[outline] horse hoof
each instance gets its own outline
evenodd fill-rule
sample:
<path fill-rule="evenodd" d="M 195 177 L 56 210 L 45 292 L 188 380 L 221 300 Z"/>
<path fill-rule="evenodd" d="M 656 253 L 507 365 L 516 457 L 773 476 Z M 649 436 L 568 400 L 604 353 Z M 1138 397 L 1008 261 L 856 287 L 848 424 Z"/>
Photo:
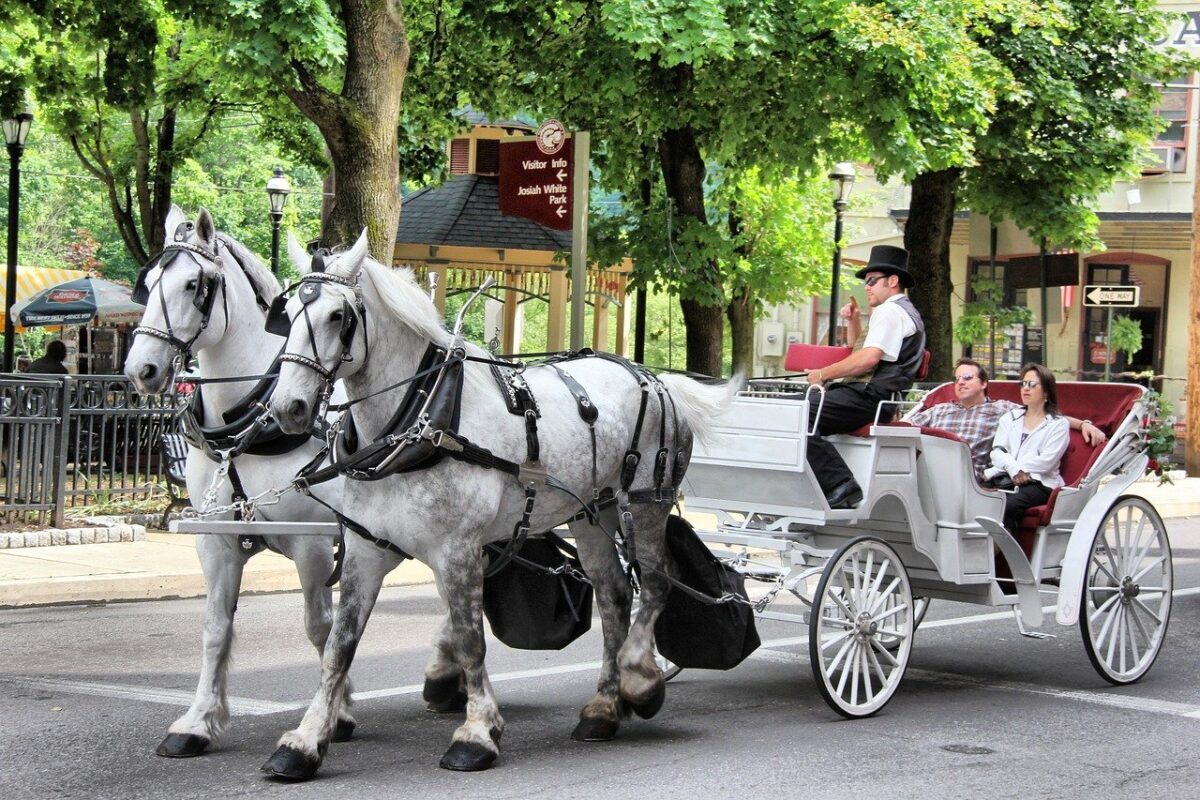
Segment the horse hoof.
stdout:
<path fill-rule="evenodd" d="M 643 719 L 649 719 L 655 716 L 661 709 L 665 701 L 666 691 L 665 684 L 660 684 L 656 692 L 645 701 L 640 703 L 629 702 L 629 705 L 633 712 Z"/>
<path fill-rule="evenodd" d="M 455 771 L 481 771 L 491 767 L 497 757 L 496 753 L 481 745 L 470 742 L 455 741 L 443 756 L 440 762 L 440 768 Z"/>
<path fill-rule="evenodd" d="M 169 758 L 188 758 L 202 755 L 210 745 L 210 740 L 206 737 L 193 734 L 179 733 L 169 733 L 155 750 L 157 755 Z"/>
<path fill-rule="evenodd" d="M 320 765 L 320 759 L 311 759 L 300 751 L 286 746 L 280 746 L 260 769 L 275 778 L 290 781 L 305 781 L 311 779 L 316 773 Z"/>
<path fill-rule="evenodd" d="M 356 724 L 353 720 L 338 718 L 332 740 L 339 743 L 349 741 L 352 739 Z"/>
<path fill-rule="evenodd" d="M 465 707 L 465 693 L 461 688 L 461 677 L 456 673 L 439 678 L 425 678 L 422 694 L 423 699 L 428 703 L 431 709 L 449 704 L 456 701 L 461 695 Z"/>
<path fill-rule="evenodd" d="M 436 702 L 431 700 L 427 702 L 427 710 L 434 713 L 460 713 L 466 710 L 467 702 L 467 694 L 460 690 L 447 700 Z"/>
<path fill-rule="evenodd" d="M 579 722 L 570 737 L 575 740 L 587 742 L 608 741 L 615 738 L 619 725 L 618 720 L 598 717 L 583 717 Z"/>

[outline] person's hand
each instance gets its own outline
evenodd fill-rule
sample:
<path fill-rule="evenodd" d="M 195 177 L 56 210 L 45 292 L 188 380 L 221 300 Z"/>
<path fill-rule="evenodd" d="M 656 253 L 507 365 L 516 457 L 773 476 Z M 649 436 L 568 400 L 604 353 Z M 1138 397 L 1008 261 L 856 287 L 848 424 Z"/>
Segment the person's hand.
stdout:
<path fill-rule="evenodd" d="M 851 296 L 850 302 L 844 305 L 839 311 L 838 316 L 842 319 L 848 320 L 859 313 L 857 302 L 855 297 Z"/>
<path fill-rule="evenodd" d="M 822 385 L 824 381 L 823 369 L 813 369 L 806 374 L 807 382 L 811 385 Z"/>
<path fill-rule="evenodd" d="M 1107 439 L 1106 435 L 1097 427 L 1089 421 L 1084 421 L 1081 425 L 1080 430 L 1081 436 L 1087 444 L 1093 447 L 1104 443 Z"/>
<path fill-rule="evenodd" d="M 1032 478 L 1026 471 L 1022 470 L 1013 476 L 1013 484 L 1020 486 L 1025 485 L 1031 482 Z"/>

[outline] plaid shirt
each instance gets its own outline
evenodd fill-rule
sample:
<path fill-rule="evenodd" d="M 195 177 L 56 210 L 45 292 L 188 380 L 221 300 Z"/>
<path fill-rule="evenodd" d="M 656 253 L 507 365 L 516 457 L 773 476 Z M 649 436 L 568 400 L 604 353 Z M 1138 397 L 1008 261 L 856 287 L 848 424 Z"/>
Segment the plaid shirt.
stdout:
<path fill-rule="evenodd" d="M 963 407 L 958 401 L 941 403 L 912 415 L 906 420 L 915 425 L 937 428 L 955 434 L 969 445 L 977 477 L 990 465 L 990 450 L 1000 417 L 1009 411 L 1022 406 L 1006 400 L 988 400 L 969 408 Z"/>

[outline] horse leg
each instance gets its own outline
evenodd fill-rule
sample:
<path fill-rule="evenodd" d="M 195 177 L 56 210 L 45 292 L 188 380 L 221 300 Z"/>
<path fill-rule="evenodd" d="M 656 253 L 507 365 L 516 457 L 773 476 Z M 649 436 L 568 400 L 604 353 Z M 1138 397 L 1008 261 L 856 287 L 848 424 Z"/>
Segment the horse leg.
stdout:
<path fill-rule="evenodd" d="M 307 537 L 281 537 L 279 544 L 283 553 L 295 562 L 300 580 L 305 605 L 304 620 L 307 637 L 316 649 L 320 661 L 333 623 L 332 589 L 326 584 L 334 568 L 334 560 L 326 540 Z M 343 695 L 333 738 L 334 742 L 350 741 L 357 723 L 349 710 L 353 703 L 351 681 L 347 679 L 344 686 Z"/>
<path fill-rule="evenodd" d="M 452 649 L 453 635 L 451 618 L 447 616 L 435 636 L 433 653 L 425 670 L 425 680 L 422 694 L 428 710 L 437 713 L 463 712 L 466 708 L 467 696 L 464 686 L 464 673 L 462 667 L 457 663 Z"/>
<path fill-rule="evenodd" d="M 299 726 L 281 736 L 276 750 L 260 770 L 278 778 L 300 781 L 312 778 L 320 766 L 336 728 L 338 712 L 347 687 L 347 675 L 359 642 L 386 575 L 396 564 L 395 557 L 354 537 L 347 540 L 341 585 L 340 601 L 328 642 L 323 653 L 321 683 Z"/>
<path fill-rule="evenodd" d="M 444 552 L 439 566 L 435 570 L 439 591 L 447 604 L 449 612 L 449 654 L 461 668 L 467 696 L 466 720 L 454 733 L 452 743 L 440 761 L 441 768 L 458 771 L 480 771 L 491 766 L 499 754 L 498 745 L 504 726 L 486 671 L 484 660 L 486 649 L 483 627 L 482 600 L 483 567 L 480 546 L 459 547 L 456 551 Z"/>
<path fill-rule="evenodd" d="M 239 552 L 236 536 L 198 535 L 196 541 L 197 552 L 201 562 L 207 591 L 201 669 L 195 696 L 187 712 L 172 723 L 165 738 L 156 749 L 157 756 L 183 758 L 199 756 L 220 737 L 229 720 L 227 697 L 227 676 L 234 633 L 233 622 L 246 558 Z"/>
<path fill-rule="evenodd" d="M 577 741 L 607 741 L 615 736 L 622 718 L 628 716 L 628 707 L 621 701 L 618 692 L 619 678 L 617 655 L 628 634 L 631 605 L 631 587 L 623 571 L 614 545 L 601 528 L 580 521 L 572 524 L 571 528 L 583 567 L 592 582 L 601 618 L 603 638 L 603 653 L 596 693 L 582 709 L 579 722 L 570 736 Z M 605 512 L 605 523 L 609 530 L 616 530 L 616 512 L 610 509 Z"/>
<path fill-rule="evenodd" d="M 654 625 L 663 608 L 670 587 L 663 575 L 657 572 L 665 567 L 665 529 L 671 506 L 646 504 L 636 504 L 629 507 L 632 530 L 626 530 L 626 536 L 633 541 L 637 560 L 641 564 L 639 610 L 618 656 L 618 664 L 620 673 L 619 692 L 635 713 L 644 718 L 651 718 L 659 711 L 665 699 L 665 679 L 654 658 L 653 643 Z"/>

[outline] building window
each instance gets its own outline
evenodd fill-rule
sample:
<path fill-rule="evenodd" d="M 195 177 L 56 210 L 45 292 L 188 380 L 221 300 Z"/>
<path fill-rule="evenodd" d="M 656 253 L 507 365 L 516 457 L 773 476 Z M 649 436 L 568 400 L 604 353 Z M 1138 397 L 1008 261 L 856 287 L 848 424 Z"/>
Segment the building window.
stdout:
<path fill-rule="evenodd" d="M 451 140 L 450 149 L 450 174 L 454 176 L 467 174 L 469 171 L 469 156 L 470 140 L 465 138 Z"/>
<path fill-rule="evenodd" d="M 1173 79 L 1165 86 L 1159 88 L 1160 101 L 1156 110 L 1158 115 L 1167 123 L 1167 127 L 1160 132 L 1152 148 L 1149 161 L 1143 169 L 1143 174 L 1184 173 L 1187 168 L 1188 122 L 1190 118 L 1191 92 L 1187 87 L 1191 79 L 1191 75 L 1183 75 Z"/>
<path fill-rule="evenodd" d="M 499 171 L 499 141 L 492 139 L 477 139 L 476 144 L 476 164 L 475 173 L 483 175 L 497 175 Z"/>

